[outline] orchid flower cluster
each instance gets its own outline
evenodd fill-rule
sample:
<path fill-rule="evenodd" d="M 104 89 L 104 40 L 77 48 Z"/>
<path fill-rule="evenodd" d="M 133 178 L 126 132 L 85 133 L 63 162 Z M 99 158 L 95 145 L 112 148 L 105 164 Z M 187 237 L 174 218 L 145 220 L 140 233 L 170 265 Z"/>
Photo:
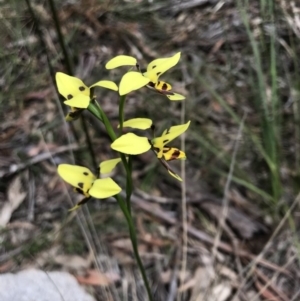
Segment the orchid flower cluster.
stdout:
<path fill-rule="evenodd" d="M 117 56 L 107 62 L 106 69 L 113 69 L 129 65 L 130 70 L 124 74 L 118 87 L 114 82 L 107 80 L 101 80 L 88 87 L 80 79 L 60 72 L 56 72 L 56 80 L 58 91 L 65 99 L 64 103 L 71 108 L 66 117 L 67 122 L 76 120 L 85 109 L 91 112 L 99 121 L 103 123 L 111 140 L 111 149 L 117 152 L 118 157 L 103 161 L 99 165 L 96 176 L 86 167 L 61 163 L 58 167 L 58 173 L 62 179 L 74 187 L 76 192 L 84 196 L 71 210 L 76 209 L 93 197 L 99 199 L 114 197 L 117 201 L 126 219 L 135 256 L 145 284 L 150 301 L 153 299 L 143 265 L 138 252 L 136 234 L 131 212 L 131 204 L 130 200 L 133 189 L 132 176 L 132 157 L 151 150 L 173 178 L 182 181 L 179 175 L 174 172 L 169 165 L 169 161 L 186 159 L 185 153 L 180 149 L 170 146 L 169 143 L 188 129 L 190 122 L 172 126 L 164 130 L 160 135 L 150 138 L 146 134 L 142 136 L 135 134 L 134 129 L 145 131 L 151 129 L 153 134 L 155 128 L 151 119 L 138 117 L 124 121 L 124 108 L 126 95 L 136 90 L 146 87 L 164 96 L 172 101 L 185 100 L 184 96 L 174 92 L 170 84 L 160 80 L 160 76 L 179 62 L 180 52 L 170 57 L 154 59 L 146 68 L 146 72 L 142 72 L 136 58 L 124 55 Z M 111 123 L 94 94 L 96 88 L 100 87 L 118 92 L 120 96 L 119 111 L 119 128 L 117 134 Z M 126 172 L 126 202 L 121 195 L 122 188 L 112 178 L 108 176 L 121 161 Z M 123 133 L 123 128 L 130 128 L 127 133 Z"/>
<path fill-rule="evenodd" d="M 123 160 L 124 165 L 128 164 L 128 156 L 138 155 L 146 152 L 152 150 L 171 176 L 181 181 L 180 176 L 175 173 L 169 166 L 168 161 L 187 158 L 184 152 L 176 148 L 168 146 L 171 141 L 186 131 L 189 127 L 190 121 L 184 124 L 176 125 L 164 130 L 160 136 L 149 139 L 146 135 L 142 137 L 132 132 L 122 134 L 117 137 L 99 103 L 95 100 L 94 89 L 97 87 L 118 91 L 124 106 L 125 96 L 132 91 L 137 90 L 145 86 L 150 89 L 165 96 L 171 101 L 185 100 L 184 96 L 173 92 L 170 84 L 162 81 L 159 79 L 162 74 L 177 64 L 180 58 L 180 52 L 171 57 L 156 59 L 149 63 L 145 73 L 141 72 L 139 65 L 136 58 L 130 56 L 122 55 L 117 56 L 107 62 L 106 69 L 112 69 L 124 66 L 135 66 L 137 71 L 130 70 L 124 74 L 120 82 L 119 87 L 113 82 L 108 80 L 101 80 L 88 87 L 78 78 L 59 72 L 56 73 L 56 80 L 58 91 L 65 99 L 64 103 L 72 108 L 66 117 L 67 122 L 77 119 L 84 109 L 89 109 L 93 114 L 95 107 L 101 113 L 96 116 L 104 123 L 110 134 L 112 141 L 111 148 L 116 151 L 127 156 L 127 160 Z M 86 167 L 66 164 L 62 164 L 58 166 L 58 173 L 64 180 L 75 188 L 75 191 L 86 197 L 72 209 L 76 209 L 92 197 L 102 199 L 117 195 L 121 192 L 121 188 L 111 177 L 101 178 L 101 176 L 110 173 L 122 159 L 120 157 L 104 161 L 99 166 L 99 171 L 97 177 Z M 123 112 L 121 112 L 119 128 L 129 127 L 133 129 L 146 130 L 154 127 L 151 119 L 143 118 L 134 118 L 123 122 Z"/>

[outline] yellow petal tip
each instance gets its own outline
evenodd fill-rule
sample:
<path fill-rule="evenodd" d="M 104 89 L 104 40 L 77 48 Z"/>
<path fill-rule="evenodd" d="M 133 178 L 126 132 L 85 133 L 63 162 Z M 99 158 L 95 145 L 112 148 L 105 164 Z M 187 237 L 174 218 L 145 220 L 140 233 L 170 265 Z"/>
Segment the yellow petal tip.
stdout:
<path fill-rule="evenodd" d="M 113 58 L 109 61 L 106 63 L 105 68 L 108 69 L 114 69 L 123 66 L 135 66 L 137 62 L 137 60 L 133 57 L 125 55 L 120 55 Z"/>

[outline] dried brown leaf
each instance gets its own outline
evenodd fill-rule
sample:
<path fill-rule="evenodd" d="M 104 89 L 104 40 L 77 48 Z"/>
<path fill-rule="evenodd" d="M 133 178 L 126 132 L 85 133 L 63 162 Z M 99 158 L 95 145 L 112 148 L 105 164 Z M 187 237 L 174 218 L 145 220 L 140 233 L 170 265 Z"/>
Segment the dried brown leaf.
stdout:
<path fill-rule="evenodd" d="M 193 281 L 195 285 L 193 287 L 190 300 L 192 301 L 196 301 L 205 300 L 207 292 L 208 292 L 212 284 L 213 280 L 215 277 L 215 272 L 211 265 L 209 265 L 205 267 L 199 267 L 196 271 L 194 277 L 190 283 L 190 285 Z"/>
<path fill-rule="evenodd" d="M 13 212 L 17 209 L 24 200 L 27 194 L 27 192 L 23 189 L 21 181 L 21 176 L 16 176 L 13 180 L 9 186 L 7 196 L 7 201 L 2 208 L 0 212 L 0 226 L 5 227 L 9 221 Z"/>
<path fill-rule="evenodd" d="M 75 271 L 86 269 L 89 267 L 91 262 L 88 260 L 80 256 L 74 255 L 58 255 L 54 257 L 54 259 L 55 263 L 59 264 L 68 269 L 77 270 Z"/>
<path fill-rule="evenodd" d="M 77 280 L 80 284 L 98 286 L 107 286 L 120 279 L 119 275 L 112 273 L 101 273 L 100 271 L 96 270 L 89 270 L 86 276 L 75 276 Z"/>
<path fill-rule="evenodd" d="M 210 299 L 212 300 L 219 301 L 223 301 L 228 300 L 229 296 L 230 296 L 232 291 L 232 287 L 227 283 L 225 282 L 223 282 L 213 287 Z"/>
<path fill-rule="evenodd" d="M 0 273 L 4 273 L 9 271 L 14 265 L 14 261 L 10 259 L 10 260 L 7 261 L 0 265 Z"/>

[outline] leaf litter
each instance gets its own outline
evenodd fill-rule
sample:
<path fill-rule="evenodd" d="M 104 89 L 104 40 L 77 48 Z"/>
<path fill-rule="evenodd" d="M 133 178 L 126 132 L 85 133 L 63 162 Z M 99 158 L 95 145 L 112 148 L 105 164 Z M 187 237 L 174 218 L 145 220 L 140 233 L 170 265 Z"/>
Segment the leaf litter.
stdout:
<path fill-rule="evenodd" d="M 135 56 L 144 63 L 159 55 L 168 55 L 181 48 L 185 62 L 174 70 L 175 83 L 187 95 L 186 114 L 195 120 L 194 134 L 200 139 L 187 137 L 186 144 L 189 155 L 187 166 L 188 189 L 187 194 L 188 229 L 187 264 L 187 278 L 183 280 L 179 273 L 174 275 L 179 284 L 177 289 L 186 300 L 245 300 L 245 296 L 259 300 L 269 299 L 284 300 L 296 294 L 299 280 L 297 270 L 299 264 L 293 238 L 294 234 L 285 224 L 267 248 L 261 253 L 276 224 L 273 216 L 269 222 L 270 208 L 263 206 L 264 196 L 234 181 L 229 196 L 229 208 L 215 263 L 211 263 L 210 257 L 218 222 L 223 211 L 222 196 L 224 180 L 219 171 L 228 172 L 227 163 L 238 128 L 220 104 L 196 78 L 201 73 L 210 83 L 214 90 L 222 94 L 227 104 L 238 113 L 247 110 L 249 123 L 254 133 L 260 132 L 259 123 L 247 77 L 252 56 L 249 50 L 249 42 L 236 5 L 231 1 L 193 1 L 173 2 L 169 5 L 163 2 L 151 5 L 133 1 L 118 5 L 113 1 L 100 2 L 89 0 L 57 5 L 64 35 L 68 41 L 78 73 L 91 80 L 102 77 L 104 63 L 114 55 L 124 53 Z M 125 295 L 131 296 L 135 292 L 144 294 L 128 242 L 128 235 L 112 200 L 89 205 L 90 219 L 84 219 L 83 214 L 68 215 L 69 201 L 75 197 L 59 181 L 52 166 L 73 158 L 82 165 L 90 165 L 82 136 L 77 144 L 71 124 L 64 125 L 56 105 L 56 99 L 47 70 L 46 60 L 27 10 L 12 8 L 10 14 L 12 23 L 21 20 L 25 38 L 6 33 L 3 53 L 15 59 L 15 65 L 10 66 L 10 76 L 1 81 L 8 105 L 0 109 L 4 116 L 0 125 L 0 175 L 2 183 L 0 189 L 0 224 L 4 229 L 0 235 L 6 246 L 0 246 L 3 271 L 16 270 L 39 263 L 38 267 L 47 270 L 62 269 L 76 274 L 77 280 L 83 284 L 99 287 L 94 292 L 99 301 L 105 294 L 101 287 L 109 288 L 111 300 L 118 300 L 118 296 L 124 294 L 120 286 L 127 287 Z M 139 224 L 139 244 L 153 284 L 156 300 L 164 300 L 171 287 L 172 271 L 181 267 L 172 255 L 182 234 L 178 214 L 181 202 L 180 187 L 169 181 L 157 181 L 153 175 L 163 172 L 156 166 L 144 169 L 150 158 L 140 156 L 136 163 L 138 171 L 135 175 L 135 182 L 148 195 L 135 193 L 133 201 Z M 269 192 L 262 161 L 245 134 L 238 153 L 239 165 L 236 175 Z M 129 106 L 125 115 L 134 117 L 138 111 L 160 120 L 167 114 L 180 114 L 179 107 L 163 105 L 162 100 L 152 94 L 141 103 L 141 94 L 134 93 L 128 97 Z M 278 23 L 280 44 L 289 49 L 289 56 L 281 49 L 278 60 L 293 64 L 289 43 L 290 30 L 297 36 L 298 9 L 284 1 L 279 1 L 278 13 L 284 12 Z M 281 204 L 288 205 L 297 197 L 292 184 L 296 181 L 292 158 L 295 150 L 292 125 L 284 127 L 286 138 L 283 150 L 286 154 L 285 193 Z M 39 13 L 50 54 L 57 70 L 64 70 L 53 22 L 49 16 L 48 7 L 33 2 L 35 11 Z M 107 139 L 100 128 L 95 132 L 93 119 L 89 119 L 89 129 L 95 138 L 94 145 L 99 161 L 108 156 Z M 257 4 L 252 3 L 248 12 L 252 19 L 251 26 L 257 37 L 265 38 L 267 34 Z M 103 94 L 102 105 L 117 125 L 116 99 Z M 293 88 L 283 75 L 290 72 L 287 66 L 278 79 L 282 98 L 289 99 Z M 293 118 L 293 108 L 285 102 L 284 118 Z M 34 220 L 27 220 L 30 201 L 34 209 Z M 298 207 L 290 216 L 299 225 Z M 238 258 L 244 270 L 240 276 L 236 264 Z M 247 277 L 249 270 L 253 265 L 258 272 Z M 85 231 L 78 225 L 77 217 L 83 221 Z M 29 200 L 29 186 L 36 183 Z M 31 174 L 23 184 L 22 178 L 27 172 Z M 98 254 L 107 256 L 99 264 Z M 115 71 L 112 80 L 118 79 L 119 73 Z M 292 264 L 287 265 L 289 258 L 295 258 Z M 75 123 L 76 133 L 80 132 L 79 125 Z M 166 278 L 165 271 L 170 271 L 170 276 Z M 204 252 L 209 259 L 203 260 Z M 296 50 L 300 48 L 296 39 Z M 84 233 L 90 238 L 84 240 Z M 125 286 L 127 280 L 132 286 Z"/>

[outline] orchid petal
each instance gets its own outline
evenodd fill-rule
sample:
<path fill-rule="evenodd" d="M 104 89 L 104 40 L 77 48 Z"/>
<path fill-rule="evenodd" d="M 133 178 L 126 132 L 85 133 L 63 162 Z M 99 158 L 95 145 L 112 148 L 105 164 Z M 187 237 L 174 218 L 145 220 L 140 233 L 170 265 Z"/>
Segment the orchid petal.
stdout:
<path fill-rule="evenodd" d="M 147 118 L 136 118 L 128 120 L 123 123 L 123 127 L 132 127 L 130 128 L 145 130 L 151 127 L 152 123 L 152 120 Z"/>
<path fill-rule="evenodd" d="M 161 91 L 163 93 L 165 92 L 166 94 L 166 91 L 170 91 L 172 88 L 173 87 L 169 84 L 163 81 L 158 81 L 155 85 L 155 87 L 154 88 Z"/>
<path fill-rule="evenodd" d="M 121 158 L 117 158 L 115 159 L 106 160 L 102 162 L 101 162 L 99 166 L 100 168 L 100 174 L 106 174 L 111 172 L 121 160 Z"/>
<path fill-rule="evenodd" d="M 122 77 L 119 88 L 119 93 L 121 96 L 127 94 L 132 91 L 135 90 L 139 89 L 144 86 L 148 84 L 150 80 L 142 75 L 141 73 L 134 71 L 132 71 L 127 73 Z"/>
<path fill-rule="evenodd" d="M 177 179 L 177 180 L 182 181 L 182 179 L 172 170 L 167 162 L 163 159 L 159 159 L 163 166 L 166 168 L 170 175 Z"/>
<path fill-rule="evenodd" d="M 169 168 L 168 170 L 169 174 L 178 180 L 182 182 L 182 178 L 171 170 Z"/>
<path fill-rule="evenodd" d="M 182 151 L 177 148 L 169 147 L 164 147 L 157 152 L 157 156 L 158 158 L 162 158 L 163 157 L 166 161 L 177 160 L 185 160 L 186 158 L 186 154 Z"/>
<path fill-rule="evenodd" d="M 121 55 L 117 56 L 108 61 L 105 67 L 107 69 L 113 69 L 122 66 L 135 66 L 137 62 L 137 60 L 133 57 L 125 55 Z"/>
<path fill-rule="evenodd" d="M 91 88 L 97 86 L 103 87 L 109 89 L 116 91 L 118 91 L 118 87 L 114 82 L 106 80 L 102 80 L 97 82 L 91 86 L 89 87 Z"/>
<path fill-rule="evenodd" d="M 111 148 L 115 150 L 126 154 L 135 155 L 141 154 L 147 152 L 151 147 L 151 146 L 147 138 L 138 136 L 132 133 L 128 133 L 124 135 L 123 135 L 115 140 L 111 145 Z"/>
<path fill-rule="evenodd" d="M 82 94 L 80 94 L 68 100 L 64 101 L 65 104 L 72 107 L 86 109 L 89 105 L 90 101 L 90 97 Z"/>
<path fill-rule="evenodd" d="M 158 81 L 159 76 L 177 64 L 179 61 L 181 53 L 179 52 L 177 53 L 171 57 L 167 58 L 163 58 L 157 59 L 151 62 L 147 67 L 147 76 L 150 80 L 151 81 L 155 83 Z"/>
<path fill-rule="evenodd" d="M 172 101 L 176 101 L 183 100 L 185 99 L 185 95 L 184 97 L 183 95 L 171 92 L 169 93 L 171 94 L 164 94 Z"/>
<path fill-rule="evenodd" d="M 173 126 L 163 132 L 161 136 L 153 139 L 152 142 L 153 146 L 157 148 L 162 149 L 164 145 L 165 145 L 183 133 L 187 130 L 190 124 L 190 121 L 189 121 L 185 124 L 181 125 Z"/>
<path fill-rule="evenodd" d="M 90 92 L 89 89 L 79 78 L 67 75 L 67 74 L 61 72 L 57 72 L 56 75 L 56 79 L 57 87 L 59 92 L 64 98 L 69 99 L 70 97 L 74 97 L 79 94 L 83 94 L 84 95 L 89 96 Z"/>
<path fill-rule="evenodd" d="M 122 190 L 120 186 L 113 180 L 110 178 L 106 178 L 102 179 L 96 179 L 88 193 L 95 198 L 102 199 L 107 198 L 113 196 L 117 194 Z"/>
<path fill-rule="evenodd" d="M 57 169 L 58 173 L 62 179 L 74 187 L 81 190 L 85 195 L 87 195 L 89 190 L 92 186 L 94 179 L 95 181 L 95 177 L 93 174 L 88 168 L 80 166 L 65 164 L 60 164 Z"/>

